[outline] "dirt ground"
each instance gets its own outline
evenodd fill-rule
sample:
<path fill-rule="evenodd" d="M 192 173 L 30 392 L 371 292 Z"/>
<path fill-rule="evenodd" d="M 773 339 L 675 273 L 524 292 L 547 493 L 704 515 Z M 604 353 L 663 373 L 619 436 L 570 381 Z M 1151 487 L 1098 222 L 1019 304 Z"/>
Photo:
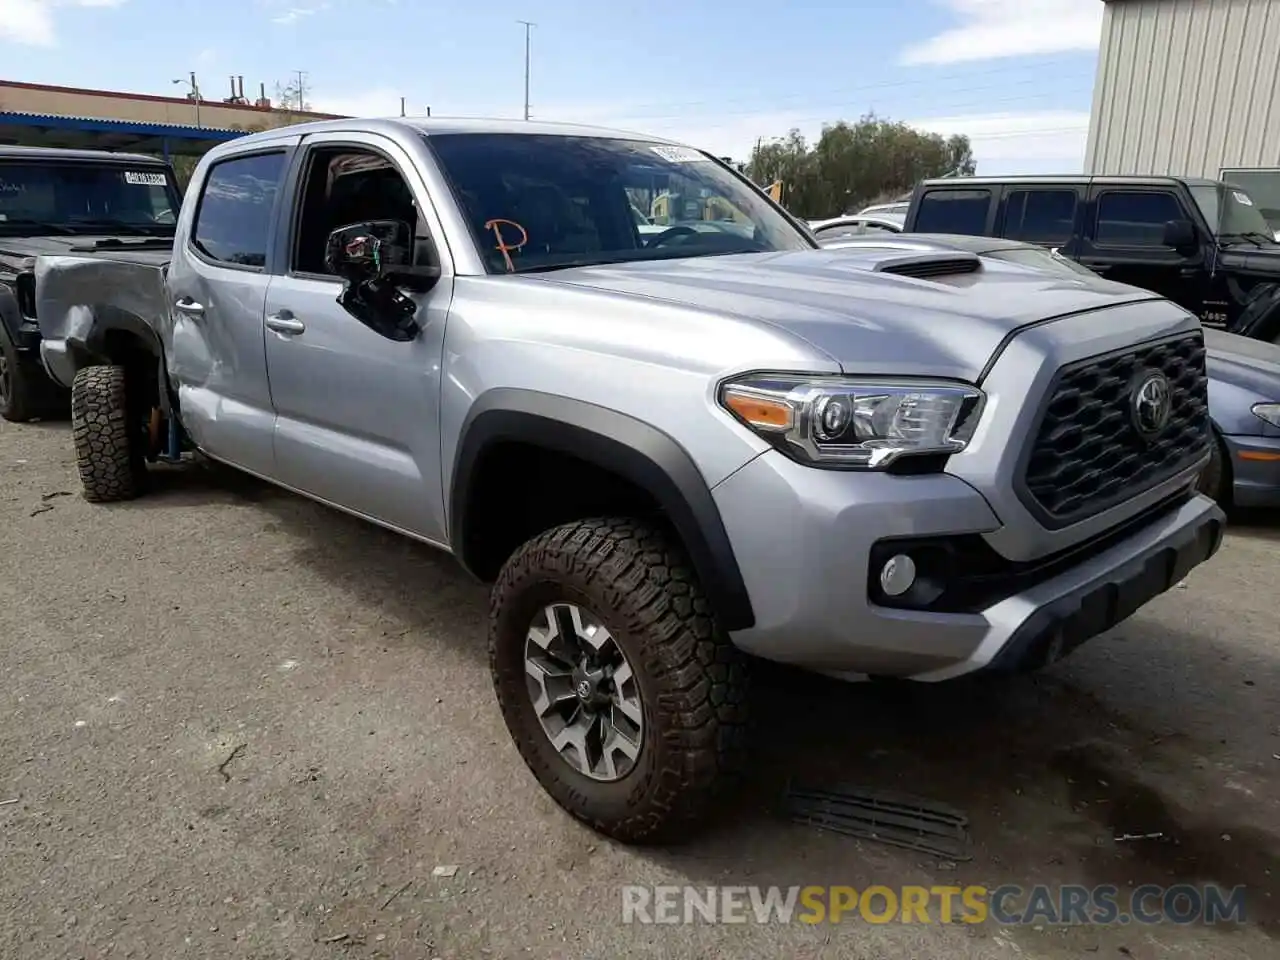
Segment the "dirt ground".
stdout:
<path fill-rule="evenodd" d="M 604 841 L 558 812 L 519 762 L 494 704 L 485 655 L 485 594 L 446 557 L 271 487 L 195 468 L 166 472 L 155 495 L 129 504 L 97 508 L 81 500 L 65 425 L 0 426 L 0 638 L 3 644 L 0 780 L 0 804 L 0 956 L 7 958 L 527 958 L 921 958 L 1280 958 L 1280 590 L 1280 518 L 1240 517 L 1219 556 L 1176 589 L 1045 675 L 1009 683 L 919 688 L 844 684 L 768 668 L 758 689 L 758 762 L 740 801 L 707 836 L 682 850 L 634 851 Z M 1248 886 L 1247 924 L 1214 927 L 789 924 L 638 926 L 621 923 L 621 885 L 998 884 L 1216 883 Z M 921 794 L 963 809 L 970 817 L 977 855 L 958 864 L 783 822 L 774 809 L 787 778 L 846 780 Z M 433 876 L 438 865 L 458 865 L 454 877 Z M 1116 842 L 1125 832 L 1162 838 Z"/>

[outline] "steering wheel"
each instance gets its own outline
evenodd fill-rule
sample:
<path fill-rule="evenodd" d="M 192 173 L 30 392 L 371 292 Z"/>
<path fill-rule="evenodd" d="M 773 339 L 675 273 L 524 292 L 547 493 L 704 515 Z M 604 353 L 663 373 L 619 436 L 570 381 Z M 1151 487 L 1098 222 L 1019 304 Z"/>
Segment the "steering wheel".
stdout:
<path fill-rule="evenodd" d="M 652 236 L 645 245 L 647 247 L 656 247 L 675 237 L 685 235 L 697 235 L 698 231 L 690 227 L 682 225 L 678 225 L 669 228 L 656 235 Z"/>

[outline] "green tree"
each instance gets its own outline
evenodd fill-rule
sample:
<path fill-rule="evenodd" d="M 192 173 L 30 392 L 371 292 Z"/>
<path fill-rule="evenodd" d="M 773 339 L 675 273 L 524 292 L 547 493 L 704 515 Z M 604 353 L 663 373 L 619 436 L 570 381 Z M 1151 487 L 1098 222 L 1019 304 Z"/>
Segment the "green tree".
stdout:
<path fill-rule="evenodd" d="M 757 144 L 746 170 L 753 180 L 763 185 L 781 180 L 785 205 L 798 216 L 809 218 L 837 215 L 883 198 L 893 198 L 909 190 L 921 179 L 946 175 L 972 176 L 976 168 L 969 139 L 958 134 L 948 137 L 916 130 L 901 122 L 895 122 L 869 114 L 852 123 L 841 121 L 824 127 L 818 140 L 810 145 L 797 129 L 786 136 Z"/>

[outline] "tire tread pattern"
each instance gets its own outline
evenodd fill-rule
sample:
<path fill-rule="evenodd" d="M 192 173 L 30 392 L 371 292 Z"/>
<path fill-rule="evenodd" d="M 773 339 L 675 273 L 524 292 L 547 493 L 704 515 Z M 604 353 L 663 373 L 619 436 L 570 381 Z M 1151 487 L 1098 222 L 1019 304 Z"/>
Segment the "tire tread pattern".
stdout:
<path fill-rule="evenodd" d="M 568 812 L 604 834 L 626 843 L 663 843 L 682 839 L 699 827 L 741 772 L 746 752 L 749 687 L 746 659 L 717 626 L 711 607 L 689 563 L 671 536 L 644 522 L 622 518 L 595 518 L 561 525 L 527 542 L 506 563 L 491 594 L 490 637 L 491 668 L 502 712 L 521 755 L 544 789 Z M 658 697 L 646 706 L 646 737 L 659 736 L 662 748 L 654 765 L 637 765 L 624 813 L 604 818 L 593 812 L 590 795 L 574 785 L 585 779 L 557 759 L 547 762 L 540 725 L 529 723 L 523 679 L 503 672 L 500 661 L 502 644 L 520 644 L 519 662 L 523 661 L 524 628 L 511 621 L 509 606 L 529 587 L 550 582 L 570 582 L 596 598 L 611 629 L 631 637 L 640 650 L 629 652 L 634 670 L 646 672 Z"/>
<path fill-rule="evenodd" d="M 103 503 L 133 499 L 141 493 L 141 468 L 131 444 L 129 429 L 126 370 L 119 366 L 91 366 L 76 373 L 71 392 L 72 431 L 79 475 L 83 486 L 83 496 L 88 502 Z"/>

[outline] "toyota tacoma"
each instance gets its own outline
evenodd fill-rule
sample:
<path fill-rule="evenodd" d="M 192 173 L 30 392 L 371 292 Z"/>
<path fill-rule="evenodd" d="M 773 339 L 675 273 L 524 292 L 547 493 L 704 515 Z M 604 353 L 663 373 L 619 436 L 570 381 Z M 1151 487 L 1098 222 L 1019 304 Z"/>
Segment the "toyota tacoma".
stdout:
<path fill-rule="evenodd" d="M 488 646 L 498 705 L 522 757 L 543 787 L 571 814 L 625 843 L 671 841 L 702 822 L 744 758 L 749 664 L 762 657 L 841 677 L 940 681 L 978 672 L 1036 669 L 1123 620 L 1216 552 L 1225 518 L 1194 486 L 1210 452 L 1203 332 L 1195 316 L 1156 293 L 1080 282 L 967 253 L 821 250 L 803 225 L 721 160 L 688 146 L 633 134 L 533 122 L 345 119 L 281 128 L 214 147 L 196 168 L 165 268 L 66 254 L 37 262 L 37 298 L 47 371 L 72 391 L 73 436 L 84 493 L 90 501 L 127 500 L 145 490 L 149 460 L 186 448 L 449 552 L 492 588 Z M 634 209 L 681 212 L 658 232 L 638 230 Z M 695 207 L 715 214 L 695 229 L 684 220 Z"/>

